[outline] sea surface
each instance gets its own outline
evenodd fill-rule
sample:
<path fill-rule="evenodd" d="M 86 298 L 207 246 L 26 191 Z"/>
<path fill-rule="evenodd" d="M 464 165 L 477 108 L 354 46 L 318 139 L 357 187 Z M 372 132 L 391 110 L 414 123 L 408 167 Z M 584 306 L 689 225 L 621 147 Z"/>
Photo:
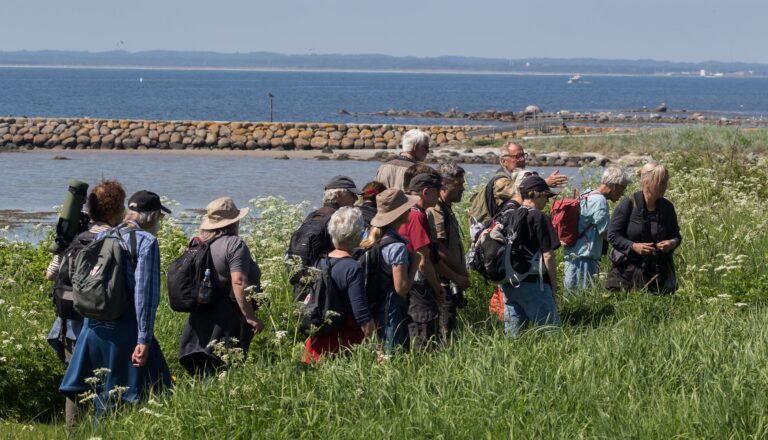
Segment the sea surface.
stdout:
<path fill-rule="evenodd" d="M 0 115 L 13 116 L 117 118 L 180 120 L 269 121 L 269 93 L 273 95 L 273 121 L 316 122 L 433 124 L 447 121 L 425 119 L 340 115 L 339 110 L 362 113 L 385 111 L 389 109 L 423 111 L 510 109 L 518 111 L 530 104 L 536 104 L 546 111 L 618 111 L 644 107 L 653 108 L 664 102 L 672 109 L 721 113 L 725 115 L 768 116 L 768 77 L 722 77 L 718 78 L 647 76 L 585 76 L 580 83 L 567 84 L 568 76 L 411 73 L 291 72 L 190 70 L 102 69 L 61 68 L 0 68 Z M 447 122 L 461 124 L 466 122 L 454 120 Z"/>
<path fill-rule="evenodd" d="M 250 199 L 269 196 L 280 196 L 292 203 L 307 201 L 313 206 L 321 206 L 324 184 L 335 175 L 348 175 L 360 187 L 374 178 L 380 163 L 363 161 L 324 161 L 298 159 L 286 160 L 228 154 L 216 155 L 193 155 L 181 153 L 158 154 L 134 151 L 115 153 L 69 151 L 64 154 L 71 160 L 52 160 L 58 152 L 35 151 L 31 152 L 0 154 L 0 174 L 6 190 L 0 192 L 0 211 L 15 210 L 30 212 L 51 212 L 54 205 L 60 205 L 65 197 L 70 179 L 77 179 L 92 185 L 103 179 L 115 179 L 121 182 L 128 194 L 144 189 L 153 191 L 178 203 L 178 210 L 193 210 L 203 208 L 211 201 L 222 196 L 231 196 L 239 206 L 246 206 Z M 468 172 L 468 186 L 472 186 L 481 178 L 493 173 L 498 166 L 469 164 L 463 166 Z M 561 173 L 577 178 L 578 168 L 560 168 Z M 547 174 L 556 168 L 530 168 Z"/>

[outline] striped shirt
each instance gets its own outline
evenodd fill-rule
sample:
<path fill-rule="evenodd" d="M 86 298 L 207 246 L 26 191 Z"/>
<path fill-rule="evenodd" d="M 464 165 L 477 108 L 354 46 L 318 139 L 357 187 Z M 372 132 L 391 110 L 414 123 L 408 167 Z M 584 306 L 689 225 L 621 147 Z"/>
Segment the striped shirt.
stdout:
<path fill-rule="evenodd" d="M 54 278 L 58 275 L 63 257 L 64 251 L 62 253 L 55 255 L 47 267 L 46 272 L 49 278 Z M 106 224 L 102 223 L 91 223 L 89 226 L 88 232 L 95 234 L 98 234 L 110 228 L 110 226 Z"/>

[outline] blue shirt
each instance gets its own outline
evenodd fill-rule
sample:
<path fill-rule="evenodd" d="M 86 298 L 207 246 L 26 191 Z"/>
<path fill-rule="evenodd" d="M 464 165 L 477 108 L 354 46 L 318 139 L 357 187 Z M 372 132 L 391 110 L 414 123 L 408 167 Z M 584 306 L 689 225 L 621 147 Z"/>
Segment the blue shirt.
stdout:
<path fill-rule="evenodd" d="M 575 245 L 564 249 L 564 255 L 574 255 L 578 257 L 589 258 L 595 260 L 601 260 L 603 241 L 601 235 L 606 234 L 610 219 L 607 199 L 599 191 L 591 190 L 581 195 L 580 210 L 579 231 L 583 231 L 591 225 L 590 229 L 578 240 Z"/>
<path fill-rule="evenodd" d="M 160 253 L 158 241 L 152 234 L 141 229 L 135 221 L 128 221 L 119 226 L 122 240 L 126 250 L 130 250 L 130 231 L 134 230 L 136 234 L 136 266 L 132 277 L 129 270 L 128 283 L 134 287 L 134 304 L 137 321 L 137 344 L 150 344 L 154 336 L 154 323 L 160 296 Z M 96 239 L 100 238 L 105 234 L 101 233 Z"/>

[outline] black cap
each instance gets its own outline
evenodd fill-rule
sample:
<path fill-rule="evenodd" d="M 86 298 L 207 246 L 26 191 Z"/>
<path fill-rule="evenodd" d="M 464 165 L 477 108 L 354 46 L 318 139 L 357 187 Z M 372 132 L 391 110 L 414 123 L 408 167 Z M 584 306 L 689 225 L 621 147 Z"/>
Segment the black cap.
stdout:
<path fill-rule="evenodd" d="M 363 194 L 356 186 L 352 179 L 348 177 L 339 175 L 332 177 L 325 187 L 325 190 L 336 189 L 342 189 L 350 191 L 358 195 Z"/>
<path fill-rule="evenodd" d="M 128 205 L 128 209 L 137 212 L 149 212 L 161 210 L 169 214 L 172 212 L 171 210 L 161 204 L 160 198 L 156 193 L 144 190 L 135 193 L 129 198 Z"/>
<path fill-rule="evenodd" d="M 440 189 L 442 186 L 442 180 L 440 176 L 428 173 L 422 173 L 418 174 L 411 179 L 408 189 L 409 192 L 417 192 L 423 189 L 428 188 L 435 188 Z"/>
<path fill-rule="evenodd" d="M 547 197 L 552 197 L 557 195 L 551 191 L 549 186 L 543 178 L 536 174 L 532 174 L 524 178 L 523 179 L 519 187 L 521 195 L 527 194 L 531 192 L 536 192 L 547 193 Z"/>

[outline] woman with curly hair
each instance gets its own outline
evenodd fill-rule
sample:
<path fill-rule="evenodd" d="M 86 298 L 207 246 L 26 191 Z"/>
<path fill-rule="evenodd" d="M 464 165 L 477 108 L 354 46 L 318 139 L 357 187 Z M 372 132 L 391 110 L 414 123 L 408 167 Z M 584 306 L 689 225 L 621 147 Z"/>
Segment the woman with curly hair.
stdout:
<path fill-rule="evenodd" d="M 126 194 L 122 186 L 119 182 L 111 180 L 105 180 L 96 185 L 87 196 L 86 203 L 86 208 L 90 221 L 88 230 L 77 236 L 66 250 L 53 258 L 46 271 L 46 278 L 54 282 L 54 288 L 61 291 L 72 290 L 71 278 L 70 274 L 74 263 L 75 249 L 80 248 L 91 241 L 100 233 L 121 223 L 125 210 L 124 206 Z M 83 320 L 81 316 L 68 313 L 57 313 L 53 326 L 47 338 L 48 342 L 56 352 L 61 361 L 68 364 L 74 350 L 75 344 L 83 325 Z M 74 425 L 77 407 L 74 401 L 67 398 L 65 406 L 65 421 L 68 426 Z M 53 298 L 61 298 L 60 294 L 55 293 Z M 56 307 L 60 312 L 63 307 Z"/>

